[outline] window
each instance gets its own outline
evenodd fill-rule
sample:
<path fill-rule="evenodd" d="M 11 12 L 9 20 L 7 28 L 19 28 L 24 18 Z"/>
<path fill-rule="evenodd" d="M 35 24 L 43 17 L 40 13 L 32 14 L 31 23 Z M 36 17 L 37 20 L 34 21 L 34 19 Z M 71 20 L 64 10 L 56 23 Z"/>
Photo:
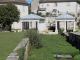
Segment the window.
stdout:
<path fill-rule="evenodd" d="M 46 5 L 49 6 L 49 4 Z"/>
<path fill-rule="evenodd" d="M 54 6 L 57 6 L 57 3 L 54 3 Z"/>
<path fill-rule="evenodd" d="M 67 2 L 67 6 L 70 6 L 70 2 Z"/>
<path fill-rule="evenodd" d="M 23 11 L 25 11 L 25 6 L 23 4 Z"/>

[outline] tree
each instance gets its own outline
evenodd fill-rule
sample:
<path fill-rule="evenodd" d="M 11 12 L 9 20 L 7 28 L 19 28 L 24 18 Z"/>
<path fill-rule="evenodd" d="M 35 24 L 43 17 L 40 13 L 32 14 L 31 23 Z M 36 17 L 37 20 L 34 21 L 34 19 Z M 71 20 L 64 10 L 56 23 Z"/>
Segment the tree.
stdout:
<path fill-rule="evenodd" d="M 36 14 L 40 16 L 43 14 L 40 12 L 38 13 Z"/>
<path fill-rule="evenodd" d="M 12 23 L 15 21 L 18 22 L 20 17 L 20 13 L 16 6 L 14 4 L 10 3 L 6 4 L 8 5 L 1 5 L 0 8 L 0 25 L 2 22 L 3 26 L 3 30 L 4 29 L 7 27 L 5 26 L 10 27 L 6 30 L 11 30 L 11 28 L 10 28 Z"/>
<path fill-rule="evenodd" d="M 31 14 L 31 2 L 29 5 L 29 14 Z"/>
<path fill-rule="evenodd" d="M 49 14 L 49 12 L 46 12 L 47 17 Z"/>

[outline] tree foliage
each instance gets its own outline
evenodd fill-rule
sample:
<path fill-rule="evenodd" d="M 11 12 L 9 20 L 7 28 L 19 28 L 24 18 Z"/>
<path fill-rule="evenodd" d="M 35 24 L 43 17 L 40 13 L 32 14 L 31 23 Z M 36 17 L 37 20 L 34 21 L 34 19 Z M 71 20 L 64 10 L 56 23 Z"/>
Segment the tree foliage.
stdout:
<path fill-rule="evenodd" d="M 46 15 L 49 15 L 49 12 L 46 12 Z"/>
<path fill-rule="evenodd" d="M 2 23 L 3 24 L 3 28 L 7 27 L 6 26 L 7 24 L 10 28 L 11 24 L 15 21 L 18 21 L 20 16 L 20 12 L 19 11 L 15 5 L 11 3 L 9 3 L 5 5 L 1 5 L 0 8 L 0 25 Z"/>

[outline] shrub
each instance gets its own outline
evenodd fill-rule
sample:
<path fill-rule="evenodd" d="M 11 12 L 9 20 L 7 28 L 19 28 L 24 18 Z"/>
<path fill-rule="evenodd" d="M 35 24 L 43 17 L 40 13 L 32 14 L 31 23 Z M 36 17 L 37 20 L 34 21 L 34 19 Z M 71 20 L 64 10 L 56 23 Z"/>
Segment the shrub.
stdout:
<path fill-rule="evenodd" d="M 49 15 L 49 12 L 46 12 L 46 15 Z"/>
<path fill-rule="evenodd" d="M 75 18 L 75 14 L 68 14 L 74 16 Z"/>
<path fill-rule="evenodd" d="M 46 15 L 41 15 L 41 17 L 46 17 Z"/>
<path fill-rule="evenodd" d="M 19 60 L 24 60 L 24 54 L 26 49 L 24 48 L 26 47 L 23 47 L 17 50 L 18 55 L 17 53 L 18 57 L 19 55 Z"/>
<path fill-rule="evenodd" d="M 80 55 L 76 55 L 73 59 L 74 60 L 80 60 Z"/>
<path fill-rule="evenodd" d="M 57 17 L 57 15 L 55 14 L 53 14 L 52 17 Z"/>
<path fill-rule="evenodd" d="M 31 12 L 31 14 L 34 14 L 34 12 Z"/>
<path fill-rule="evenodd" d="M 59 29 L 59 34 L 63 35 L 61 34 L 63 34 L 63 29 Z"/>
<path fill-rule="evenodd" d="M 40 16 L 43 14 L 40 12 L 38 13 L 36 14 Z"/>
<path fill-rule="evenodd" d="M 36 29 L 28 29 L 26 33 L 25 34 L 24 33 L 25 37 L 29 38 L 29 41 L 31 45 L 37 48 L 38 48 L 42 47 L 41 38 L 40 34 L 38 33 Z"/>
<path fill-rule="evenodd" d="M 58 14 L 59 16 L 63 14 Z"/>

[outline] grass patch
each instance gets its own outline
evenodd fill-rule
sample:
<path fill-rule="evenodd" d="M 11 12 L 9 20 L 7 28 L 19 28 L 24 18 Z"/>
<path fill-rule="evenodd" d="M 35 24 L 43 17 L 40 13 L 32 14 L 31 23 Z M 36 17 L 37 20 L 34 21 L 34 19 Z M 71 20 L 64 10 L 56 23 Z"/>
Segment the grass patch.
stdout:
<path fill-rule="evenodd" d="M 15 33 L 10 32 L 6 33 L 0 32 L 0 60 L 5 60 L 7 57 L 15 48 L 22 39 L 23 37 L 23 32 Z"/>
<path fill-rule="evenodd" d="M 80 60 L 80 55 L 76 55 L 73 59 L 74 60 Z"/>
<path fill-rule="evenodd" d="M 80 28 L 78 28 L 79 29 L 80 31 Z"/>
<path fill-rule="evenodd" d="M 24 60 L 24 56 L 26 49 L 27 48 L 23 47 L 17 50 L 18 55 L 17 53 L 18 57 L 19 55 L 19 60 Z"/>
<path fill-rule="evenodd" d="M 69 30 L 74 30 L 72 29 L 66 29 Z"/>
<path fill-rule="evenodd" d="M 54 54 L 68 55 L 75 55 L 79 54 L 79 50 L 77 49 L 67 42 L 66 41 L 65 37 L 64 39 L 63 36 L 59 35 L 43 35 L 43 40 L 42 38 L 43 43 L 43 47 L 39 49 L 33 49 L 33 50 L 30 54 L 29 52 L 28 59 L 29 60 L 57 60 L 54 58 Z"/>

